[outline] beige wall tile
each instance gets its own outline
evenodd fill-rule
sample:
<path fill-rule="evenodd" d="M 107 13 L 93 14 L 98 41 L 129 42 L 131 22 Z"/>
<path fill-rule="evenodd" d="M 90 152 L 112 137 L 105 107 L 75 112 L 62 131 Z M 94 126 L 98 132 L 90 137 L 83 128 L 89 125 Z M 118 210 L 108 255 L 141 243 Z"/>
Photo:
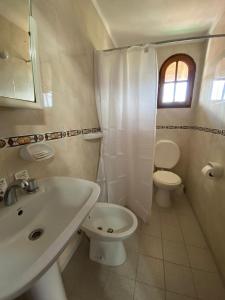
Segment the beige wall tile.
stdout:
<path fill-rule="evenodd" d="M 220 179 L 214 180 L 210 180 L 202 176 L 201 169 L 210 161 L 220 162 L 225 167 L 225 138 L 224 136 L 201 132 L 193 132 L 189 142 L 189 161 L 187 171 L 186 182 L 187 192 L 188 196 L 200 222 L 202 228 L 216 259 L 217 264 L 221 271 L 225 280 L 225 243 L 224 239 L 225 217 L 225 191 L 224 176 Z M 224 53 L 225 49 L 225 38 L 220 39 L 209 40 L 207 51 L 203 75 L 199 102 L 196 108 L 194 119 L 194 123 L 199 126 L 203 126 L 213 128 L 225 129 L 225 105 L 224 101 L 211 101 L 213 80 L 219 76 L 225 75 L 225 67 L 224 65 L 225 57 Z M 225 27 L 225 19 L 223 15 L 219 21 L 213 32 L 214 34 L 223 32 Z"/>

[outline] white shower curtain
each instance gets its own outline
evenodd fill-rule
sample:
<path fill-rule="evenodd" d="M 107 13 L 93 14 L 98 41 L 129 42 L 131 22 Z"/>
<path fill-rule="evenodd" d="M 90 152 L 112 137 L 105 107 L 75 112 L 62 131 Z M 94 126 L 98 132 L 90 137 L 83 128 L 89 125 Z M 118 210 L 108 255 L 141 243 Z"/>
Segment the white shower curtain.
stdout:
<path fill-rule="evenodd" d="M 124 50 L 116 50 L 108 52 L 97 52 L 95 61 L 96 73 L 96 95 L 97 107 L 100 125 L 103 132 L 103 136 L 97 181 L 101 187 L 100 201 L 125 205 L 135 212 L 137 216 L 146 221 L 151 210 L 153 181 L 152 178 L 153 169 L 155 128 L 156 114 L 157 80 L 157 62 L 155 49 L 149 46 L 143 47 L 134 47 Z"/>

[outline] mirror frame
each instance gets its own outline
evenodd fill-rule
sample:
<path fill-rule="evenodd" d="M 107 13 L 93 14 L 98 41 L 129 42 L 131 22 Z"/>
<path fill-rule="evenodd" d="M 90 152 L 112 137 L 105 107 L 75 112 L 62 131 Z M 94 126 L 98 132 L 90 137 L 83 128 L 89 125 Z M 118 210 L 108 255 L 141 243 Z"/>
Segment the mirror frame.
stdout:
<path fill-rule="evenodd" d="M 36 22 L 32 16 L 29 16 L 30 40 L 30 54 L 32 63 L 33 79 L 34 85 L 35 101 L 33 102 L 25 100 L 9 98 L 0 96 L 0 108 L 3 107 L 22 108 L 39 109 L 43 109 L 43 96 L 41 86 L 40 65 L 38 49 L 38 39 L 37 26 Z"/>

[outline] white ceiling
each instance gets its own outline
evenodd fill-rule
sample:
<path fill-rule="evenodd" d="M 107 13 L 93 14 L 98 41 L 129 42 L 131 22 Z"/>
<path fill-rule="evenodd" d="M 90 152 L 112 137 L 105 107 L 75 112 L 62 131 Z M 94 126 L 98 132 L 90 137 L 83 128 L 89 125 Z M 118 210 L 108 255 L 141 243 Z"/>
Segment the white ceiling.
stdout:
<path fill-rule="evenodd" d="M 138 43 L 163 40 L 165 39 L 185 37 L 208 33 L 210 29 L 221 14 L 225 8 L 225 0 L 140 0 L 92 0 L 98 12 L 117 46 L 128 45 Z"/>

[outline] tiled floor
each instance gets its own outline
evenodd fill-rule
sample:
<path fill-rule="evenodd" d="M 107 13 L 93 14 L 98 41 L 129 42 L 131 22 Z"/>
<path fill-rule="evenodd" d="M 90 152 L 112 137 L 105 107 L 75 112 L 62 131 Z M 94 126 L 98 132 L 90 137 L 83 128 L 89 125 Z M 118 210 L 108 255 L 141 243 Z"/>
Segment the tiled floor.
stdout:
<path fill-rule="evenodd" d="M 225 290 L 210 252 L 197 222 L 189 204 L 184 196 L 177 196 L 174 200 L 173 208 L 169 209 L 160 209 L 154 203 L 150 220 L 147 224 L 140 224 L 137 231 L 126 243 L 128 258 L 124 264 L 118 267 L 107 267 L 90 261 L 88 257 L 89 241 L 85 238 L 63 273 L 63 278 L 68 298 L 68 300 L 191 300 L 195 299 L 208 300 L 225 300 Z"/>
<path fill-rule="evenodd" d="M 128 254 L 128 259 L 122 266 L 116 267 L 107 267 L 93 262 L 88 259 L 88 240 L 85 239 L 67 267 L 63 274 L 64 283 L 69 300 L 189 300 L 193 299 L 212 300 L 225 300 L 225 290 L 210 252 L 197 222 L 189 204 L 184 196 L 177 196 L 174 200 L 174 206 L 170 209 L 160 209 L 154 204 L 153 206 L 152 215 L 148 224 L 139 224 L 138 230 L 130 239 L 126 241 L 126 246 Z"/>

